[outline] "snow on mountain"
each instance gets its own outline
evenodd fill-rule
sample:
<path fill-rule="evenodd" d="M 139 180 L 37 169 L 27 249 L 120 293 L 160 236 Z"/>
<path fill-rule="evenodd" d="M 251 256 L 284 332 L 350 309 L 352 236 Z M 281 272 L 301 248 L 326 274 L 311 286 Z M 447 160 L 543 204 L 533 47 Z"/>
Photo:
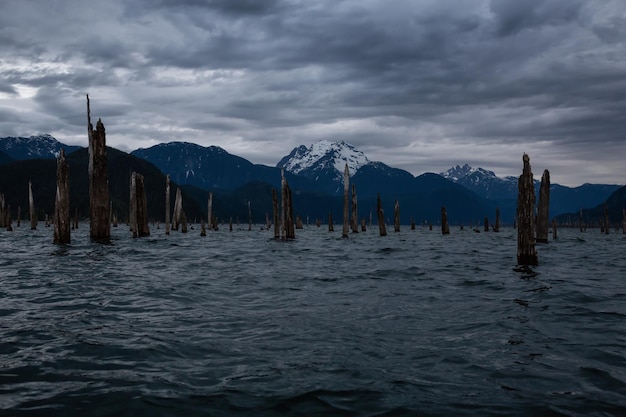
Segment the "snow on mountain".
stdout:
<path fill-rule="evenodd" d="M 43 134 L 38 136 L 22 137 L 10 137 L 0 138 L 0 150 L 8 155 L 15 160 L 44 159 L 50 159 L 58 157 L 61 149 L 65 149 L 66 155 L 80 148 L 77 146 L 67 146 L 58 141 L 52 136 L 48 134 Z"/>
<path fill-rule="evenodd" d="M 479 167 L 475 169 L 468 164 L 462 165 L 464 166 L 457 165 L 451 168 L 447 171 L 440 173 L 441 176 L 454 182 L 458 182 L 465 178 L 472 178 L 479 183 L 481 179 L 499 179 L 493 171 L 489 171 Z M 514 181 L 517 181 L 516 177 Z"/>
<path fill-rule="evenodd" d="M 308 147 L 302 145 L 293 149 L 291 153 L 282 159 L 276 166 L 294 174 L 300 174 L 310 171 L 317 171 L 326 170 L 332 167 L 336 172 L 336 176 L 342 178 L 343 173 L 346 163 L 351 176 L 355 174 L 359 168 L 370 162 L 363 152 L 359 151 L 353 146 L 344 142 L 333 142 L 321 140 Z"/>

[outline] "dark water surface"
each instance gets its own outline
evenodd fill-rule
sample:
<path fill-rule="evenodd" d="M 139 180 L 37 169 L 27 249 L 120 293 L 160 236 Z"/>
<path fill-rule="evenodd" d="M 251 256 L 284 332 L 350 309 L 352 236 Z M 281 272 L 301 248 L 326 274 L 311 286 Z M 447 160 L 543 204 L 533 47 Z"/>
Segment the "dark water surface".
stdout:
<path fill-rule="evenodd" d="M 341 233 L 311 226 L 297 232 L 296 242 L 273 242 L 271 231 L 221 230 L 201 239 L 198 230 L 168 236 L 152 227 L 153 237 L 132 240 L 126 227 L 113 229 L 113 245 L 90 244 L 86 224 L 73 234 L 72 246 L 53 246 L 52 231 L 41 226 L 36 232 L 24 226 L 0 235 L 0 415 L 196 416 L 391 416 L 418 415 L 611 416 L 626 415 L 626 237 L 620 233 L 604 235 L 597 231 L 561 230 L 557 240 L 538 247 L 540 263 L 533 274 L 516 271 L 516 233 L 510 228 L 498 234 L 453 230 L 449 237 L 423 229 L 401 231 L 382 238 L 374 230 L 341 239 Z"/>

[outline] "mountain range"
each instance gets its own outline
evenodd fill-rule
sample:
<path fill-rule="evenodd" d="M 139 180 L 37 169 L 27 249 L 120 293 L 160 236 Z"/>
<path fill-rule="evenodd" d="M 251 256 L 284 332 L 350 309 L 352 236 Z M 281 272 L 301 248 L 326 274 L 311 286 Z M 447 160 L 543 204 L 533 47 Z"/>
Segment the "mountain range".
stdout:
<path fill-rule="evenodd" d="M 378 161 L 370 161 L 363 152 L 344 142 L 321 141 L 308 146 L 296 147 L 273 167 L 255 164 L 215 146 L 206 147 L 184 142 L 172 142 L 134 151 L 124 157 L 128 159 L 127 165 L 139 164 L 130 161 L 137 159 L 171 176 L 172 181 L 179 184 L 198 208 L 197 216 L 206 215 L 206 195 L 211 190 L 216 196 L 216 203 L 223 219 L 230 215 L 247 219 L 247 200 L 252 202 L 255 221 L 264 223 L 265 213 L 271 213 L 271 187 L 280 188 L 281 171 L 284 170 L 294 195 L 294 211 L 304 217 L 325 219 L 330 211 L 337 220 L 341 215 L 344 167 L 347 163 L 350 173 L 350 183 L 356 186 L 361 217 L 368 217 L 376 206 L 376 195 L 381 195 L 386 213 L 392 213 L 394 202 L 399 200 L 402 221 L 407 224 L 410 218 L 418 222 L 425 221 L 438 222 L 440 206 L 445 205 L 452 223 L 472 223 L 481 220 L 485 216 L 492 218 L 497 206 L 501 209 L 503 221 L 511 224 L 515 214 L 517 191 L 517 177 L 499 178 L 491 171 L 466 165 L 454 167 L 440 174 L 428 173 L 416 176 Z M 29 160 L 36 158 L 50 159 L 55 157 L 62 147 L 68 153 L 76 152 L 81 147 L 70 147 L 62 144 L 49 135 L 27 138 L 0 138 L 0 165 L 13 169 Z M 582 208 L 593 207 L 605 201 L 620 186 L 586 184 L 574 188 L 551 184 L 551 216 L 575 212 Z M 160 195 L 154 203 L 164 195 L 156 178 L 154 194 Z M 120 198 L 125 198 L 126 192 L 123 184 L 120 189 Z M 5 192 L 6 183 L 0 180 L 0 191 Z M 153 215 L 160 217 L 160 208 Z M 28 173 L 18 170 L 22 176 Z"/>

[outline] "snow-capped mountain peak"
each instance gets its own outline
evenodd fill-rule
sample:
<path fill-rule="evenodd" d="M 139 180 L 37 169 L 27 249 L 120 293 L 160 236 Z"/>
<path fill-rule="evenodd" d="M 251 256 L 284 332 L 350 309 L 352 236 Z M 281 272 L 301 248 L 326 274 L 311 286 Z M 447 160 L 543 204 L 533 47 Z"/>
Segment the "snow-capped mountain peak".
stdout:
<path fill-rule="evenodd" d="M 302 145 L 293 149 L 291 153 L 280 161 L 276 166 L 294 174 L 299 174 L 305 171 L 318 171 L 332 168 L 336 171 L 338 176 L 342 176 L 346 163 L 351 176 L 355 174 L 358 169 L 370 162 L 363 152 L 358 150 L 352 145 L 342 142 L 332 142 L 325 140 L 321 140 L 308 147 Z"/>
<path fill-rule="evenodd" d="M 65 145 L 58 141 L 52 136 L 48 134 L 42 134 L 37 136 L 23 137 L 8 137 L 0 138 L 0 150 L 8 155 L 15 160 L 19 160 L 55 158 L 59 155 L 61 149 L 65 149 L 66 155 L 78 149 L 78 146 L 71 146 Z"/>
<path fill-rule="evenodd" d="M 444 172 L 440 173 L 440 175 L 454 182 L 458 182 L 462 179 L 472 176 L 476 178 L 488 178 L 493 179 L 497 178 L 493 171 L 489 171 L 479 167 L 478 168 L 474 168 L 467 164 L 462 165 L 464 166 L 457 165 Z"/>

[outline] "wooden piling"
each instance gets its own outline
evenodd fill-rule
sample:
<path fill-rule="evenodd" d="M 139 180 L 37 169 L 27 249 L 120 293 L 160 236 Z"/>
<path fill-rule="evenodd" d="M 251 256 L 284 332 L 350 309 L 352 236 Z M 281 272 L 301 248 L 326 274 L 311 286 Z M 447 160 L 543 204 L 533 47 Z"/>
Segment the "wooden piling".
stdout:
<path fill-rule="evenodd" d="M 358 219 L 357 202 L 356 185 L 352 183 L 352 214 L 351 223 L 352 233 L 358 233 Z"/>
<path fill-rule="evenodd" d="M 69 168 L 65 156 L 64 150 L 61 149 L 57 162 L 57 181 L 56 196 L 54 218 L 54 244 L 67 244 L 71 243 L 70 228 L 71 230 L 70 207 L 69 182 Z"/>
<path fill-rule="evenodd" d="M 382 204 L 379 192 L 377 195 L 377 211 L 379 230 L 379 235 L 382 236 L 386 236 L 387 234 L 385 221 L 384 216 L 384 211 L 382 207 Z"/>
<path fill-rule="evenodd" d="M 396 232 L 401 232 L 400 213 L 399 202 L 400 201 L 396 200 L 394 206 L 394 231 Z"/>
<path fill-rule="evenodd" d="M 284 174 L 284 168 L 281 172 L 282 177 L 281 181 L 282 189 L 283 213 L 284 225 L 283 223 L 284 231 L 284 239 L 290 240 L 291 239 L 295 239 L 295 232 L 293 216 L 292 198 L 291 191 L 286 178 Z"/>
<path fill-rule="evenodd" d="M 94 131 L 90 118 L 90 110 L 89 97 L 87 94 L 87 109 L 88 129 L 89 151 L 89 170 L 90 222 L 90 238 L 95 241 L 102 243 L 110 243 L 110 213 L 107 164 L 106 140 L 105 129 L 101 120 L 99 118 Z"/>
<path fill-rule="evenodd" d="M 32 189 L 32 183 L 29 179 L 29 212 L 30 218 L 31 230 L 36 230 L 37 226 L 37 216 L 35 210 L 33 194 Z"/>
<path fill-rule="evenodd" d="M 168 235 L 170 234 L 171 223 L 170 214 L 171 203 L 170 202 L 170 175 L 168 174 L 166 175 L 165 196 L 165 234 Z"/>
<path fill-rule="evenodd" d="M 535 194 L 534 190 L 533 177 L 528 155 L 524 153 L 523 158 L 523 172 L 518 181 L 517 221 L 518 238 L 517 259 L 518 265 L 525 265 L 527 266 L 538 265 L 538 259 L 535 244 L 534 221 Z"/>
<path fill-rule="evenodd" d="M 272 188 L 272 193 L 273 211 L 274 233 L 274 239 L 278 240 L 280 237 L 280 231 L 279 214 L 278 209 L 277 192 L 275 188 Z"/>
<path fill-rule="evenodd" d="M 143 175 L 136 172 L 131 172 L 130 209 L 130 224 L 133 237 L 146 237 L 150 235 L 150 230 L 148 226 L 147 211 L 147 199 L 145 191 Z"/>
<path fill-rule="evenodd" d="M 540 186 L 538 207 L 537 216 L 537 236 L 536 241 L 539 243 L 548 243 L 549 225 L 549 208 L 550 186 L 550 175 L 548 170 L 546 168 L 543 173 Z"/>
<path fill-rule="evenodd" d="M 494 229 L 494 232 L 499 232 L 500 230 L 501 221 L 500 214 L 500 208 L 496 208 L 496 217 Z"/>
<path fill-rule="evenodd" d="M 450 234 L 450 231 L 447 216 L 447 212 L 445 206 L 441 206 L 441 219 L 442 235 L 446 235 Z"/>
<path fill-rule="evenodd" d="M 343 221 L 342 238 L 348 238 L 348 234 L 349 228 L 348 224 L 349 220 L 349 203 L 348 199 L 349 189 L 349 171 L 347 163 L 345 165 L 343 181 L 344 189 Z"/>
<path fill-rule="evenodd" d="M 248 231 L 251 231 L 252 229 L 252 221 L 251 208 L 251 204 L 249 200 L 248 202 L 248 206 L 249 224 Z"/>

